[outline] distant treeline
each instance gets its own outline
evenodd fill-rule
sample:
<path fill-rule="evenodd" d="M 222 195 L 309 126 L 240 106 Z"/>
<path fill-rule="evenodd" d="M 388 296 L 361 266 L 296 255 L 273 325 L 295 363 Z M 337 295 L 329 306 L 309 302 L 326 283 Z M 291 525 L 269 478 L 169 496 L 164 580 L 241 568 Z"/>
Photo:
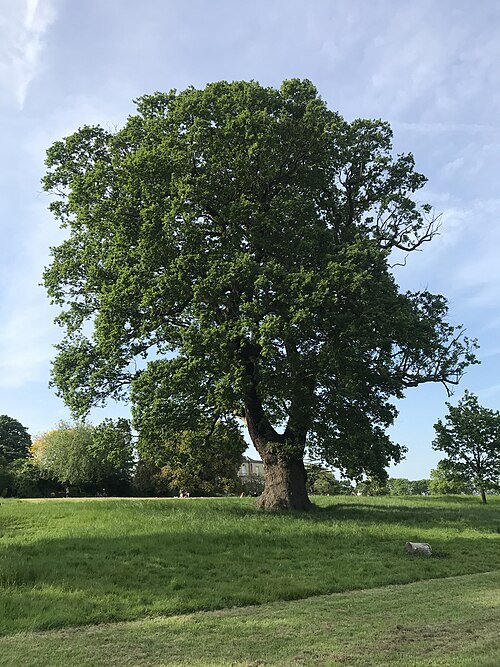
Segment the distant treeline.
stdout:
<path fill-rule="evenodd" d="M 62 423 L 55 429 L 39 436 L 32 441 L 25 427 L 12 417 L 0 415 L 0 495 L 23 497 L 56 497 L 86 495 L 141 496 L 178 496 L 182 494 L 212 496 L 236 494 L 260 495 L 264 488 L 264 478 L 260 476 L 242 477 L 238 474 L 246 444 L 238 430 L 226 425 L 215 425 L 212 439 L 208 439 L 201 433 L 184 431 L 173 437 L 161 437 L 154 441 L 132 437 L 129 421 L 124 419 L 106 420 L 98 425 L 83 423 Z M 337 478 L 332 470 L 319 463 L 307 463 L 307 490 L 310 495 L 374 495 L 411 496 L 478 493 L 478 488 L 446 460 L 439 463 L 428 479 L 410 480 L 405 478 L 369 479 L 358 481 Z"/>
<path fill-rule="evenodd" d="M 16 420 L 4 415 L 0 417 L 0 495 L 23 497 L 55 497 L 87 495 L 140 496 L 176 496 L 182 493 L 203 496 L 241 493 L 244 489 L 238 477 L 242 454 L 247 445 L 240 434 L 225 427 L 215 427 L 215 437 L 209 441 L 198 433 L 185 431 L 172 438 L 159 438 L 155 443 L 138 443 L 133 437 L 127 420 L 106 420 L 98 425 L 83 423 L 62 423 L 55 429 L 39 436 L 32 441 L 26 429 Z"/>

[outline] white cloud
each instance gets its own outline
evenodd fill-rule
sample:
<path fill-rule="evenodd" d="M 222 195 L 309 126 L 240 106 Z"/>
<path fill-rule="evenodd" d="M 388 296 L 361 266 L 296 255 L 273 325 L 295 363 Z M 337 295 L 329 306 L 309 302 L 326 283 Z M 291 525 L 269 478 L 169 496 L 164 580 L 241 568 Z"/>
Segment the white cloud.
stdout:
<path fill-rule="evenodd" d="M 459 157 L 447 163 L 444 167 L 444 171 L 452 173 L 463 169 L 465 161 L 463 157 Z"/>
<path fill-rule="evenodd" d="M 41 70 L 45 33 L 56 17 L 55 0 L 0 0 L 0 90 L 4 91 L 5 97 L 14 99 L 19 108 L 23 108 L 29 85 Z"/>

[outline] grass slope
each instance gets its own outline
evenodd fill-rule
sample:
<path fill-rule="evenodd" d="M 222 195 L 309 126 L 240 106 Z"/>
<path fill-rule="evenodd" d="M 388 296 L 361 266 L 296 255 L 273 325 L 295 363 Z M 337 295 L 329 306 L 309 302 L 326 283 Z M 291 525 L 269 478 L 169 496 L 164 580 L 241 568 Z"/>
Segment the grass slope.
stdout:
<path fill-rule="evenodd" d="M 2 501 L 0 508 L 0 634 L 75 626 L 303 598 L 308 596 L 384 586 L 500 569 L 500 497 L 484 508 L 473 498 L 436 499 L 430 498 L 397 499 L 336 497 L 322 500 L 319 510 L 306 514 L 267 514 L 254 508 L 252 499 L 203 499 L 52 501 Z M 436 555 L 430 559 L 406 556 L 402 547 L 407 540 L 430 542 Z"/>
<path fill-rule="evenodd" d="M 4 667 L 17 667 L 21 664 L 31 667 L 159 667 L 165 665 L 180 667 L 215 666 L 308 666 L 323 667 L 335 665 L 370 666 L 498 667 L 500 660 L 498 629 L 500 625 L 500 572 L 395 586 L 236 609 L 160 618 L 75 629 L 23 634 L 0 638 L 0 664 Z"/>

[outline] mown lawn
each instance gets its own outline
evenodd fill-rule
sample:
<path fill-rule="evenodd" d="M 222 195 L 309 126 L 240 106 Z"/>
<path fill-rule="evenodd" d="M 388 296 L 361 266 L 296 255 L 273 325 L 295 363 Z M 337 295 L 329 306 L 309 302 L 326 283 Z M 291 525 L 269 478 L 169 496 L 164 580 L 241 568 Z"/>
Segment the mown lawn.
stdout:
<path fill-rule="evenodd" d="M 338 665 L 357 667 L 498 667 L 500 663 L 500 573 L 496 572 L 373 589 L 213 612 L 207 612 L 36 633 L 22 633 L 0 638 L 0 664 L 4 667 L 145 667 L 266 667 L 327 667 Z"/>
<path fill-rule="evenodd" d="M 124 499 L 23 501 L 2 499 L 0 506 L 0 636 L 0 665 L 13 665 L 26 652 L 22 665 L 125 665 L 284 664 L 342 664 L 340 645 L 347 645 L 345 662 L 356 664 L 392 664 L 387 656 L 408 655 L 408 648 L 438 644 L 442 654 L 460 648 L 462 659 L 475 642 L 483 647 L 481 655 L 493 665 L 500 665 L 490 630 L 500 627 L 499 609 L 500 533 L 500 497 L 483 508 L 477 498 L 366 498 L 340 497 L 317 499 L 319 508 L 307 514 L 265 513 L 255 508 L 253 499 Z M 408 541 L 429 541 L 435 554 L 430 558 L 406 556 L 403 545 Z M 386 657 L 380 662 L 368 662 L 354 649 L 357 641 L 366 642 Z M 464 611 L 463 595 L 471 599 L 483 588 L 488 604 Z M 326 614 L 331 632 L 320 631 L 318 644 L 310 641 Z M 290 630 L 288 634 L 268 621 L 276 612 Z M 106 656 L 109 646 L 124 659 L 110 662 Z M 305 597 L 345 592 L 345 597 L 300 599 Z M 480 635 L 464 634 L 468 619 Z M 200 634 L 191 649 L 182 637 Z M 135 621 L 82 629 L 77 626 L 118 622 Z M 231 608 L 268 604 L 272 604 L 236 612 Z M 432 580 L 463 575 L 474 576 L 437 582 Z M 416 587 L 384 588 L 421 581 Z M 262 651 L 262 632 L 269 640 L 269 647 Z M 210 614 L 186 614 L 209 610 L 226 610 Z M 353 616 L 338 609 L 357 609 Z M 449 664 L 423 661 L 420 655 L 418 664 Z M 432 628 L 422 637 L 422 625 Z M 145 650 L 142 637 L 151 637 Z M 482 578 L 477 573 L 498 572 Z M 127 663 L 125 653 L 135 656 Z M 129 640 L 137 649 L 126 648 Z"/>

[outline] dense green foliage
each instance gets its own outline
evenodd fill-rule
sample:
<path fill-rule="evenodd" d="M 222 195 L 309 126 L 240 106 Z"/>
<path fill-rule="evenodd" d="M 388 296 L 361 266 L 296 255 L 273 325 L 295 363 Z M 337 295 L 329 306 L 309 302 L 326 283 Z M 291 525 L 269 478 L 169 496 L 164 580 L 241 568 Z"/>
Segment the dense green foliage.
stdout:
<path fill-rule="evenodd" d="M 0 415 L 0 496 L 16 495 L 19 489 L 28 490 L 35 496 L 40 495 L 35 479 L 34 471 L 30 468 L 27 458 L 32 439 L 26 428 L 17 420 L 6 415 Z"/>
<path fill-rule="evenodd" d="M 459 401 L 457 407 L 447 403 L 448 413 L 444 424 L 440 419 L 435 425 L 436 437 L 433 443 L 433 448 L 448 455 L 444 469 L 449 471 L 452 479 L 458 477 L 471 485 L 481 493 L 483 503 L 486 503 L 486 490 L 491 489 L 500 489 L 500 412 L 485 408 L 479 405 L 477 397 L 471 393 L 466 391 L 463 398 Z"/>
<path fill-rule="evenodd" d="M 141 458 L 141 467 L 138 477 L 138 482 L 148 468 L 144 463 L 154 464 L 150 471 L 153 492 L 163 495 L 177 495 L 183 491 L 195 495 L 215 495 L 238 491 L 238 470 L 241 464 L 242 456 L 247 446 L 238 428 L 231 424 L 216 423 L 208 438 L 207 430 L 199 432 L 185 431 L 169 437 L 161 438 L 161 428 L 154 422 L 149 430 L 142 428 L 137 444 L 137 448 Z M 142 479 L 143 488 L 148 489 L 144 485 L 145 479 Z M 136 486 L 140 488 L 139 482 Z"/>
<path fill-rule="evenodd" d="M 429 491 L 431 495 L 469 494 L 473 493 L 474 489 L 473 485 L 466 479 L 462 475 L 460 470 L 448 459 L 444 459 L 437 464 L 436 468 L 431 470 L 429 484 Z"/>
<path fill-rule="evenodd" d="M 313 463 L 307 463 L 305 467 L 307 472 L 307 480 L 306 487 L 309 494 L 330 496 L 344 494 L 349 495 L 353 492 L 353 488 L 348 480 L 338 480 L 332 471 L 323 467 L 321 464 Z"/>
<path fill-rule="evenodd" d="M 263 475 L 251 474 L 240 479 L 239 482 L 241 490 L 244 495 L 257 497 L 263 493 L 265 484 Z"/>
<path fill-rule="evenodd" d="M 484 508 L 471 498 L 359 498 L 339 496 L 317 500 L 320 510 L 292 515 L 259 511 L 251 498 L 118 500 L 103 499 L 22 501 L 2 500 L 0 522 L 0 632 L 58 627 L 260 603 L 273 601 L 500 569 L 499 497 Z M 412 558 L 405 554 L 404 545 L 407 540 L 430 542 L 436 556 L 430 559 Z"/>
<path fill-rule="evenodd" d="M 33 458 L 29 457 L 15 461 L 9 466 L 10 482 L 8 488 L 8 495 L 20 497 L 42 497 L 47 496 L 61 492 L 61 485 L 57 480 L 47 475 L 45 470 Z"/>
<path fill-rule="evenodd" d="M 264 498 L 264 506 L 308 508 L 302 459 L 306 448 L 354 478 L 365 472 L 381 477 L 390 460 L 398 461 L 404 451 L 384 433 L 397 413 L 390 399 L 423 382 L 457 383 L 473 359 L 473 345 L 448 321 L 446 299 L 425 292 L 401 294 L 387 265 L 392 250 L 412 251 L 434 236 L 434 222 L 428 205 L 418 206 L 413 197 L 427 179 L 415 171 L 412 154 L 393 156 L 388 123 L 360 119 L 349 123 L 327 108 L 310 81 L 286 80 L 279 91 L 253 82 L 213 83 L 204 89 L 146 95 L 137 101 L 137 111 L 118 132 L 87 126 L 49 148 L 44 188 L 58 196 L 50 208 L 70 235 L 53 252 L 53 261 L 44 276 L 50 298 L 64 309 L 57 320 L 67 330 L 54 364 L 53 377 L 57 389 L 78 416 L 86 413 L 92 404 L 131 392 L 136 426 L 159 415 L 166 435 L 198 430 L 208 422 L 233 423 L 234 415 L 241 415 L 275 485 Z"/>
<path fill-rule="evenodd" d="M 26 458 L 31 442 L 31 438 L 26 428 L 20 422 L 13 418 L 6 415 L 0 415 L 0 462 L 7 463 L 20 459 Z"/>
<path fill-rule="evenodd" d="M 389 495 L 399 496 L 402 495 L 426 495 L 429 491 L 429 479 L 411 480 L 404 478 L 389 478 L 387 481 L 386 488 Z"/>
<path fill-rule="evenodd" d="M 127 491 L 133 462 L 133 454 L 130 427 L 126 420 L 120 419 L 115 423 L 111 420 L 106 420 L 97 426 L 80 423 L 73 424 L 61 423 L 58 428 L 39 437 L 35 442 L 32 449 L 35 461 L 48 477 L 56 480 L 66 487 L 75 487 L 81 491 L 116 493 Z"/>

